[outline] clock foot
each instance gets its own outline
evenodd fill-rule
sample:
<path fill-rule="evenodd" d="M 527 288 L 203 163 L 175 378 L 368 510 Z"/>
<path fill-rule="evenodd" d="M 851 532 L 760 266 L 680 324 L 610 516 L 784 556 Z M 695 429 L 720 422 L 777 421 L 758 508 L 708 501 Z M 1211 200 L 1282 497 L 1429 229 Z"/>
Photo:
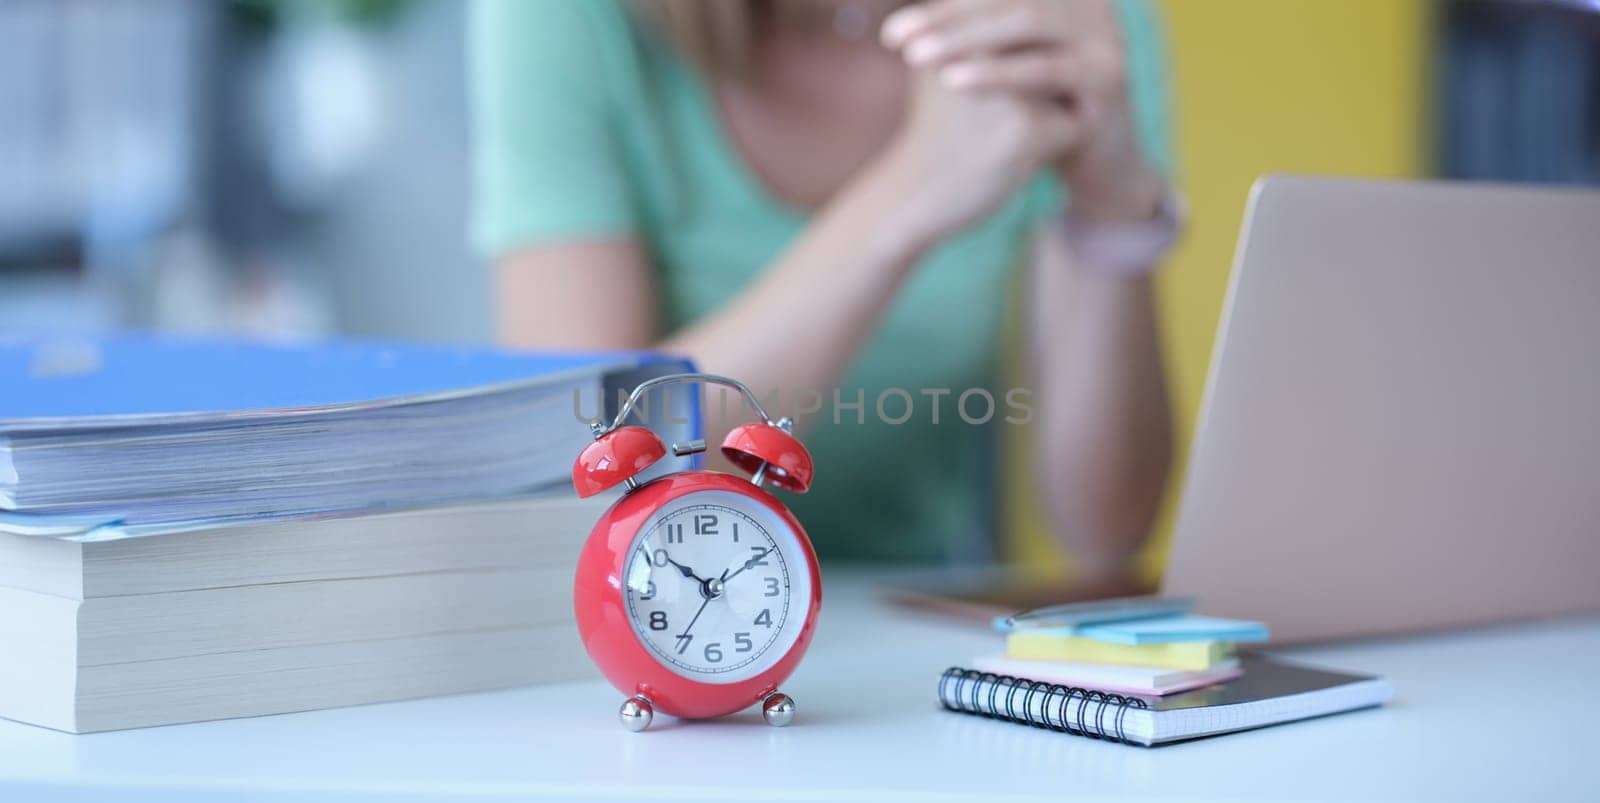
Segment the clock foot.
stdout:
<path fill-rule="evenodd" d="M 619 710 L 619 718 L 622 725 L 628 732 L 640 732 L 648 728 L 653 718 L 653 708 L 649 701 L 641 696 L 635 696 L 624 701 Z"/>
<path fill-rule="evenodd" d="M 795 713 L 795 704 L 793 699 L 784 693 L 773 693 L 764 700 L 762 708 L 763 717 L 768 725 L 776 727 L 783 727 L 789 725 L 793 720 Z"/>

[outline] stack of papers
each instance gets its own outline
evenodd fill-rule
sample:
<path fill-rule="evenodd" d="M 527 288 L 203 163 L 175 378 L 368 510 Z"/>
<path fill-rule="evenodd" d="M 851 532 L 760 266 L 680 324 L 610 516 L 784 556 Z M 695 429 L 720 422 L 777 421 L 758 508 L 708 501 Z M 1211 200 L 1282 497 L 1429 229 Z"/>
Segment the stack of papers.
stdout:
<path fill-rule="evenodd" d="M 0 341 L 0 514 L 17 526 L 44 526 L 63 517 L 133 524 L 400 506 L 504 496 L 560 486 L 567 482 L 571 459 L 590 437 L 581 418 L 601 415 L 607 375 L 664 361 L 626 354 L 515 354 L 484 349 L 390 345 L 347 341 L 301 346 L 129 336 L 96 341 L 66 340 Z"/>
<path fill-rule="evenodd" d="M 130 336 L 99 340 L 0 340 L 0 687 L 0 716 L 75 733 L 287 712 L 572 679 L 593 674 L 576 632 L 570 582 L 583 539 L 614 496 L 577 500 L 570 483 L 572 460 L 593 437 L 585 419 L 614 416 L 621 395 L 649 377 L 692 370 L 686 362 L 645 353 L 520 354 L 484 349 L 342 341 L 300 345 Z M 700 437 L 694 388 L 677 384 L 650 402 L 647 424 L 671 444 Z M 693 458 L 666 458 L 644 478 L 689 466 Z"/>
<path fill-rule="evenodd" d="M 1236 643 L 1267 641 L 1269 628 L 1258 622 L 1182 614 L 1146 618 L 1050 627 L 1024 627 L 1009 630 L 1004 654 L 982 656 L 974 660 L 976 669 L 1035 680 L 1127 694 L 1166 695 L 1238 678 L 1241 665 L 1235 654 Z"/>
<path fill-rule="evenodd" d="M 1382 678 L 1329 671 L 1286 663 L 1255 654 L 1235 655 L 1235 644 L 1268 640 L 1268 629 L 1263 623 L 1193 615 L 1192 599 L 1139 597 L 1050 606 L 995 620 L 995 627 L 1008 635 L 1005 653 L 976 657 L 971 668 L 951 667 L 941 675 L 937 693 L 946 710 L 1048 729 L 1147 746 L 1244 730 L 1378 705 L 1390 699 L 1392 688 Z"/>

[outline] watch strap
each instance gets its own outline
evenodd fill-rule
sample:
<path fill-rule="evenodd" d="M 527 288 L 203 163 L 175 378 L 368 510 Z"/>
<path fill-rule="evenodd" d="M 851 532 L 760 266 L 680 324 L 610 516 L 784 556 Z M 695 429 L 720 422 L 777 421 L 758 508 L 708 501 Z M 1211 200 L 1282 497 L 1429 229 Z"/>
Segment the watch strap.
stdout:
<path fill-rule="evenodd" d="M 1069 209 L 1063 224 L 1067 245 L 1082 268 L 1091 272 L 1127 278 L 1137 278 L 1153 273 L 1176 242 L 1185 217 L 1184 205 L 1176 190 L 1168 189 L 1162 196 L 1152 217 L 1144 221 L 1125 223 L 1092 222 L 1075 215 Z"/>

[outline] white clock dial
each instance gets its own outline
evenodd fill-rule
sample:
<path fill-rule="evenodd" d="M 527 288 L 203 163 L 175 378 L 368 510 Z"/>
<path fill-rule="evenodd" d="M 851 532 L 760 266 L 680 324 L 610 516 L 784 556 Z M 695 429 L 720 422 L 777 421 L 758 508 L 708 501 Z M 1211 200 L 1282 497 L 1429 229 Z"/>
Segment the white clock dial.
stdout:
<path fill-rule="evenodd" d="M 754 677 L 777 662 L 795 642 L 804 627 L 811 596 L 810 568 L 797 536 L 781 518 L 765 506 L 745 496 L 727 491 L 704 491 L 675 498 L 653 514 L 636 535 L 626 563 L 624 591 L 629 619 L 636 635 L 657 660 L 680 675 L 706 683 L 734 683 Z"/>

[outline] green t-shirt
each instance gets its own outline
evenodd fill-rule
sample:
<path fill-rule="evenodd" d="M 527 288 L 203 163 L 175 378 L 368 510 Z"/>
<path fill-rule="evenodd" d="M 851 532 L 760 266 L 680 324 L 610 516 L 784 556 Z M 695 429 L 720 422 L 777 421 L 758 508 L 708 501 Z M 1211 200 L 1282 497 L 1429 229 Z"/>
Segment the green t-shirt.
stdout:
<path fill-rule="evenodd" d="M 489 0 L 476 4 L 472 26 L 472 71 L 476 140 L 474 241 L 487 257 L 541 242 L 624 237 L 641 241 L 657 269 L 662 319 L 673 330 L 727 303 L 807 225 L 806 214 L 768 194 L 729 142 L 704 79 L 668 45 L 632 23 L 622 3 L 612 0 Z M 784 496 L 825 558 L 929 562 L 983 558 L 992 552 L 989 496 L 994 428 L 1021 412 L 996 385 L 1004 311 L 1011 277 L 1021 263 L 1033 228 L 1059 212 L 1059 185 L 1042 173 L 988 219 L 943 244 L 913 271 L 840 384 L 837 407 L 827 393 L 804 438 L 818 465 L 812 492 Z M 1163 60 L 1156 22 L 1144 0 L 1130 0 L 1119 5 L 1126 40 L 1134 109 L 1143 145 L 1156 165 L 1167 165 Z M 982 427 L 965 423 L 956 407 L 962 392 L 984 388 L 994 403 L 993 417 Z M 980 420 L 989 409 L 984 394 L 967 398 L 967 417 Z"/>

